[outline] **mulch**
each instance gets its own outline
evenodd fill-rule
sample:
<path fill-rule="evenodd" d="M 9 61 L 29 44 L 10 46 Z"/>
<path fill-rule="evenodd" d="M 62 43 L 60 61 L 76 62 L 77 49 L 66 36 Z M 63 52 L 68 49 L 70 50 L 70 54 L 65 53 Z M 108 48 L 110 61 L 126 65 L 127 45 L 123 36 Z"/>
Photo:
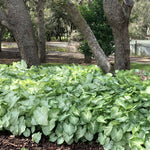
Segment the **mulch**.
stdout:
<path fill-rule="evenodd" d="M 73 145 L 68 145 L 65 143 L 61 145 L 59 145 L 55 143 L 49 142 L 48 137 L 43 136 L 39 144 L 33 142 L 31 136 L 30 138 L 26 138 L 23 136 L 15 136 L 10 133 L 6 131 L 4 132 L 5 131 L 1 132 L 0 133 L 0 150 L 20 150 L 24 148 L 26 149 L 24 150 L 104 150 L 102 146 L 100 146 L 100 144 L 95 142 L 89 143 L 91 142 L 81 143 L 83 142 L 76 143 L 71 144 Z"/>
<path fill-rule="evenodd" d="M 72 53 L 64 52 L 58 52 L 50 51 L 46 54 L 46 58 L 45 63 L 57 63 L 72 64 L 72 63 L 77 64 L 83 64 L 84 62 L 84 55 L 79 53 L 71 52 Z M 12 64 L 12 62 L 16 62 L 21 60 L 21 57 L 19 52 L 15 51 L 4 51 L 0 52 L 0 64 Z M 93 61 L 94 63 L 94 60 Z"/>

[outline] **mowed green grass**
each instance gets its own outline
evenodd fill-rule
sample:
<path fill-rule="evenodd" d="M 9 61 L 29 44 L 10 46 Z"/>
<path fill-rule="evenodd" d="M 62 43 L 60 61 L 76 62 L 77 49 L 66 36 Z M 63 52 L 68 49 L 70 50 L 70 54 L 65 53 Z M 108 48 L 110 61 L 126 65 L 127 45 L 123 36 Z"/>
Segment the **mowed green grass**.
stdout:
<path fill-rule="evenodd" d="M 143 70 L 143 69 L 148 72 L 150 72 L 150 64 L 143 64 L 135 63 L 131 63 L 131 69 L 136 69 Z M 54 66 L 59 65 L 57 66 L 64 65 L 66 64 L 57 63 L 44 63 L 41 65 L 46 67 L 50 66 Z M 85 65 L 85 67 L 86 67 L 86 66 Z"/>
<path fill-rule="evenodd" d="M 136 69 L 143 70 L 143 68 L 146 72 L 150 72 L 150 64 L 143 64 L 135 63 L 131 63 L 131 69 Z"/>

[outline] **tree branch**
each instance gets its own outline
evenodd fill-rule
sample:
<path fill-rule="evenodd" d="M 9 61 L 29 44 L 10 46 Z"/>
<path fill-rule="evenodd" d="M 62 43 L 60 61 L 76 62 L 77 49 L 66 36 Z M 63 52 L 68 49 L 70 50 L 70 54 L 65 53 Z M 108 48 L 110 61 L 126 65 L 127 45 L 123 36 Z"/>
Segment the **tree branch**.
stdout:
<path fill-rule="evenodd" d="M 134 3 L 133 0 L 123 0 L 122 9 L 123 7 L 123 12 L 126 18 L 129 19 L 130 17 L 131 11 L 133 7 Z"/>
<path fill-rule="evenodd" d="M 126 6 L 131 7 L 133 7 L 133 3 L 134 5 L 133 0 L 123 0 L 123 2 Z"/>
<path fill-rule="evenodd" d="M 101 68 L 104 73 L 107 73 L 111 71 L 112 67 L 105 54 L 102 49 L 98 43 L 96 38 L 91 29 L 83 17 L 78 9 L 75 5 L 71 0 L 69 1 L 65 1 L 65 0 L 63 1 L 59 1 L 62 7 L 67 13 L 72 22 L 82 34 L 84 38 L 87 42 L 98 64 Z"/>

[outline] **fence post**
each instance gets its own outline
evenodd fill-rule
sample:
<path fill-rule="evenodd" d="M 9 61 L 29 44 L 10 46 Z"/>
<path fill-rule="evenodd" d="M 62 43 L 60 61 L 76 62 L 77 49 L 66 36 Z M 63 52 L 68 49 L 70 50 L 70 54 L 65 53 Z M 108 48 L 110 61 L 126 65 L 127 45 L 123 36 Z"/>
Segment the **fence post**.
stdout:
<path fill-rule="evenodd" d="M 137 41 L 135 41 L 135 54 L 137 57 Z"/>

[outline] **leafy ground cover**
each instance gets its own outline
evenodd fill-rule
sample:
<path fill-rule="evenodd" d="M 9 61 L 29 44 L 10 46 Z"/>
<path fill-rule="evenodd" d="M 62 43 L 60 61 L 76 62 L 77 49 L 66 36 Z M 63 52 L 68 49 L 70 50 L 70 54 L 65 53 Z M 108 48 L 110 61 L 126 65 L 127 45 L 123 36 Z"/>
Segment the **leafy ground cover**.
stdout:
<path fill-rule="evenodd" d="M 141 75 L 143 75 L 139 70 L 123 71 L 116 71 L 115 78 L 110 73 L 103 75 L 100 69 L 96 65 L 84 67 L 74 65 L 70 66 L 66 65 L 60 66 L 42 67 L 44 66 L 36 67 L 32 66 L 29 70 L 24 61 L 8 66 L 6 65 L 0 65 L 0 131 L 8 130 L 15 135 L 22 135 L 26 137 L 31 137 L 34 142 L 39 143 L 43 135 L 47 137 L 50 142 L 55 142 L 59 144 L 67 143 L 69 146 L 73 143 L 94 141 L 103 146 L 105 150 L 150 150 L 150 129 L 149 125 L 150 121 L 149 113 L 150 105 L 150 79 L 149 81 L 150 74 L 145 72 L 144 75 L 147 79 L 142 80 Z"/>

